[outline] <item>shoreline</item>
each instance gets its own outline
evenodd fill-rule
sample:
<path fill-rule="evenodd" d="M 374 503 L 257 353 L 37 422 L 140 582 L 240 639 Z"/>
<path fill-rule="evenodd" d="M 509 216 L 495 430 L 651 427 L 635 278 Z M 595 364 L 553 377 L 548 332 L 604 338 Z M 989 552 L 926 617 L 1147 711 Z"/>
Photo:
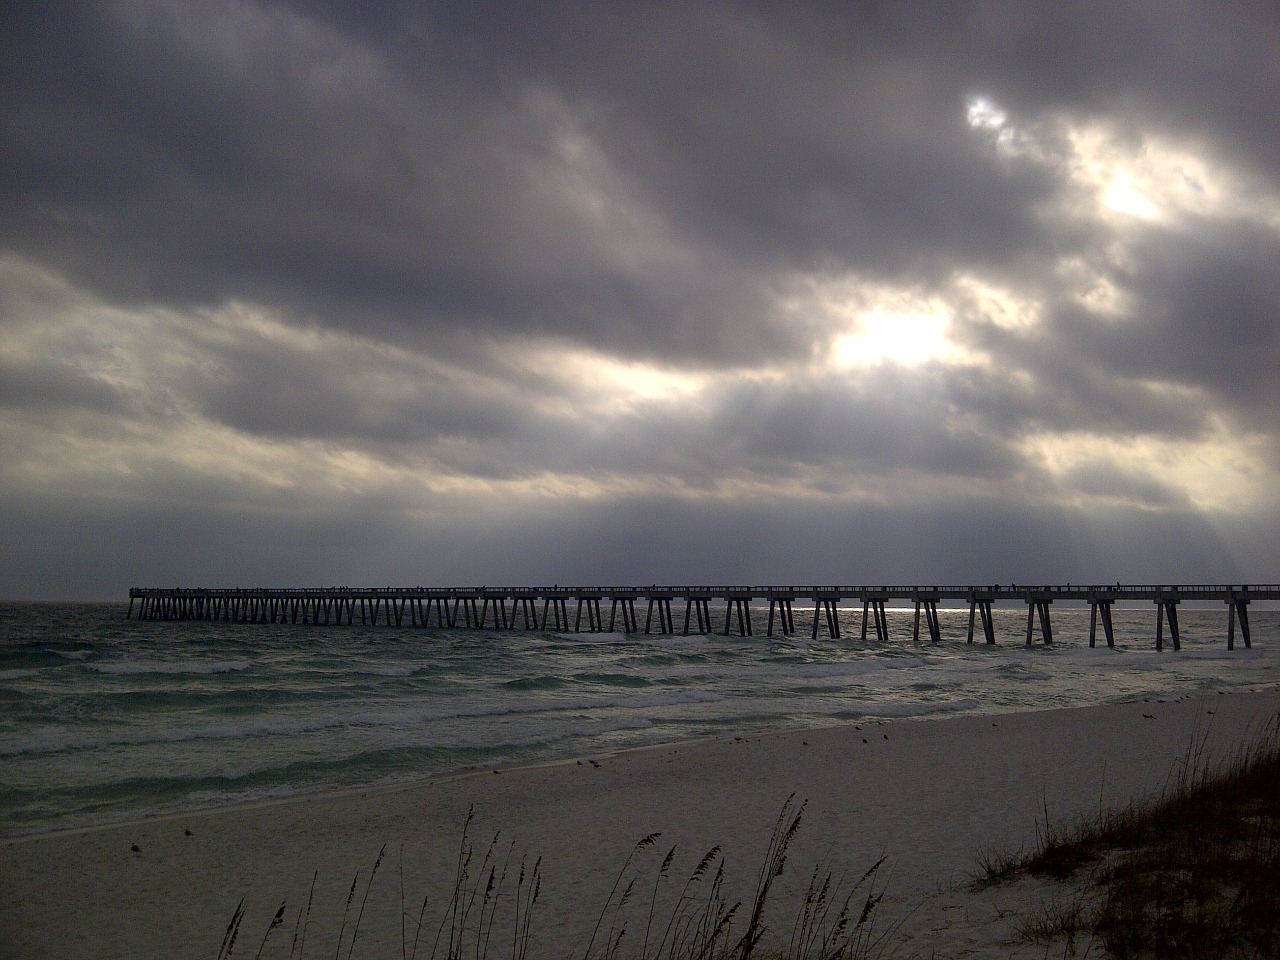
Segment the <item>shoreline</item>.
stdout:
<path fill-rule="evenodd" d="M 975 717 L 1004 717 L 1089 709 L 1135 703 L 1171 703 L 1196 697 L 1166 697 L 1067 707 L 1047 707 L 1036 710 L 1017 709 L 998 712 L 926 712 L 844 721 L 820 726 L 768 729 L 740 735 L 706 735 L 688 739 L 636 745 L 557 757 L 448 769 L 431 773 L 412 775 L 404 779 L 343 786 L 317 786 L 284 793 L 197 805 L 187 808 L 126 812 L 103 822 L 68 826 L 38 827 L 28 832 L 0 835 L 0 847 L 40 839 L 125 829 L 135 825 L 287 805 L 313 799 L 340 799 L 357 795 L 365 799 L 387 793 L 423 788 L 498 772 L 517 773 L 624 757 L 649 752 L 714 746 L 747 740 L 762 741 L 777 737 L 785 738 L 886 724 L 945 722 Z M 1199 697 L 1280 691 L 1280 681 L 1241 690 L 1203 692 Z"/>
<path fill-rule="evenodd" d="M 854 875 L 886 855 L 886 906 L 910 918 L 898 935 L 913 943 L 936 942 L 939 903 L 946 901 L 946 928 L 977 936 L 992 918 L 971 913 L 982 899 L 960 889 L 983 850 L 1017 851 L 1033 843 L 1044 816 L 1059 824 L 1158 793 L 1181 762 L 1197 754 L 1221 762 L 1243 751 L 1280 708 L 1280 689 L 1010 713 L 897 719 L 648 746 L 505 767 L 468 769 L 402 783 L 328 790 L 6 839 L 0 885 L 0 943 L 15 960 L 48 957 L 213 957 L 238 900 L 246 897 L 246 936 L 258 939 L 282 898 L 297 906 L 318 871 L 317 909 L 335 923 L 353 875 L 366 875 L 384 843 L 391 859 L 372 900 L 363 949 L 399 957 L 399 909 L 392 876 L 403 870 L 411 901 L 423 891 L 438 903 L 452 881 L 462 826 L 473 809 L 472 839 L 482 848 L 496 832 L 520 854 L 546 858 L 535 957 L 551 960 L 581 944 L 584 922 L 595 918 L 618 869 L 637 840 L 656 830 L 693 860 L 714 844 L 723 845 L 729 872 L 741 884 L 753 878 L 780 809 L 790 794 L 808 803 L 787 882 L 804 883 L 813 864 L 825 859 Z"/>
<path fill-rule="evenodd" d="M 1187 699 L 1280 691 L 1280 681 L 1260 681 L 1248 687 L 1179 696 L 1168 695 L 1105 703 L 996 711 L 970 710 L 960 712 L 928 711 L 879 716 L 809 727 L 786 727 L 754 731 L 741 735 L 709 734 L 686 739 L 634 745 L 547 758 L 448 769 L 391 780 L 340 786 L 315 786 L 273 794 L 167 809 L 124 812 L 101 822 L 62 826 L 36 827 L 13 833 L 0 832 L 0 849 L 10 845 L 39 839 L 115 830 L 153 821 L 160 822 L 242 809 L 279 806 L 319 798 L 375 795 L 485 775 L 495 771 L 516 772 L 577 764 L 584 761 L 616 758 L 645 752 L 720 744 L 736 741 L 788 737 L 894 723 L 941 723 L 968 718 L 1032 715 L 1048 712 L 1082 710 L 1136 703 L 1171 703 Z"/>

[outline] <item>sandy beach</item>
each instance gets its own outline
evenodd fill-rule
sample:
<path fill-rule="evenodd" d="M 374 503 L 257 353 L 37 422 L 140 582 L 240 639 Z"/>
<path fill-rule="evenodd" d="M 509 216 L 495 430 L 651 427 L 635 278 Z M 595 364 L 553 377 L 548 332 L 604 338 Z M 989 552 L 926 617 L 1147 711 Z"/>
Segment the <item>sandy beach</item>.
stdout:
<path fill-rule="evenodd" d="M 1159 792 L 1191 751 L 1216 760 L 1236 755 L 1280 708 L 1280 692 L 1272 691 L 1003 715 L 886 722 L 653 748 L 525 767 L 474 770 L 403 786 L 330 793 L 154 818 L 98 829 L 6 840 L 0 846 L 0 955 L 13 960 L 92 958 L 214 958 L 237 903 L 244 897 L 246 915 L 237 954 L 253 956 L 277 907 L 286 901 L 286 921 L 262 955 L 288 957 L 296 918 L 317 875 L 308 930 L 308 956 L 332 955 L 348 892 L 358 875 L 357 905 L 380 848 L 387 852 L 369 893 L 354 956 L 401 957 L 401 891 L 415 916 L 425 894 L 432 933 L 453 885 L 460 834 L 471 809 L 470 835 L 482 854 L 497 833 L 500 856 L 542 858 L 543 883 L 534 923 L 531 957 L 580 956 L 620 868 L 639 838 L 658 831 L 662 838 L 636 860 L 651 885 L 664 852 L 676 845 L 672 875 L 682 879 L 713 844 L 723 846 L 729 895 L 749 897 L 774 823 L 789 795 L 808 804 L 776 900 L 776 926 L 787 926 L 816 862 L 854 878 L 885 856 L 878 882 L 886 891 L 879 918 L 892 956 L 1038 957 L 1044 948 L 1010 946 L 1011 914 L 1039 894 L 1036 882 L 975 893 L 968 884 L 982 851 L 1014 851 L 1032 846 L 1045 817 L 1061 824 Z"/>

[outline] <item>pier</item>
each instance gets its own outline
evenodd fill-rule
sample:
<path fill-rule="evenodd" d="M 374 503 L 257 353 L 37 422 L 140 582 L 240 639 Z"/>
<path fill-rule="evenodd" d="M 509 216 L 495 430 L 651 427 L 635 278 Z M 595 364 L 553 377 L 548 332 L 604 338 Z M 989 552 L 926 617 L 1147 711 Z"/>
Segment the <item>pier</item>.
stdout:
<path fill-rule="evenodd" d="M 1251 646 L 1248 606 L 1254 600 L 1280 600 L 1280 585 L 1078 585 L 1034 586 L 997 584 L 986 586 L 700 586 L 551 587 L 199 588 L 130 588 L 128 618 L 151 621 L 218 621 L 265 624 L 352 624 L 469 629 L 640 632 L 637 604 L 645 604 L 643 633 L 676 634 L 676 614 L 683 603 L 683 634 L 712 632 L 712 603 L 724 604 L 723 633 L 753 636 L 752 603 L 768 601 L 767 635 L 796 633 L 793 603 L 813 602 L 811 637 L 841 638 L 841 603 L 861 603 L 861 640 L 867 640 L 870 628 L 879 642 L 890 640 L 887 607 L 892 600 L 914 603 L 913 641 L 920 642 L 922 623 L 930 641 L 940 643 L 939 603 L 960 601 L 968 605 L 967 643 L 974 643 L 979 625 L 984 643 L 996 644 L 992 604 L 999 602 L 1027 604 L 1025 643 L 1053 644 L 1051 605 L 1056 601 L 1083 602 L 1090 606 L 1089 646 L 1097 646 L 1099 623 L 1106 645 L 1115 647 L 1112 610 L 1115 603 L 1152 603 L 1155 611 L 1155 648 L 1163 651 L 1167 639 L 1175 651 L 1181 649 L 1177 607 L 1184 601 L 1226 605 L 1226 645 L 1234 650 L 1237 633 L 1246 649 Z"/>

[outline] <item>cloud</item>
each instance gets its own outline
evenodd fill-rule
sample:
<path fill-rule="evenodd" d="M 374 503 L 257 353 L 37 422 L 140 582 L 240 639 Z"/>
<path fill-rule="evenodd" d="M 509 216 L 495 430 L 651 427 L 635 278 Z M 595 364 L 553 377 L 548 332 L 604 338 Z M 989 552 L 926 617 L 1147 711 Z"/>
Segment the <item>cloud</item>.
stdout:
<path fill-rule="evenodd" d="M 1035 561 L 1029 547 L 1061 523 L 1076 528 L 1074 563 L 1097 566 L 1159 557 L 1174 528 L 1233 531 L 1223 547 L 1196 554 L 1214 569 L 1239 570 L 1225 556 L 1266 557 L 1260 537 L 1280 512 L 1280 396 L 1273 372 L 1280 353 L 1280 129 L 1264 93 L 1277 87 L 1279 26 L 1257 8 L 1142 3 L 1045 9 L 988 0 L 940 8 L 895 4 L 631 4 L 613 9 L 538 3 L 492 10 L 386 3 L 375 13 L 345 4 L 123 0 L 6 8 L 0 42 L 0 433 L 0 503 L 104 520 L 103 533 L 170 561 L 139 518 L 187 507 L 197 527 L 300 532 L 338 568 L 383 569 L 349 545 L 354 526 L 437 531 L 469 571 L 538 538 L 603 570 L 606 548 L 655 561 L 688 531 L 719 544 L 743 524 L 769 526 L 758 563 L 797 557 L 780 525 L 815 533 L 837 515 L 885 557 L 896 525 L 924 518 L 967 553 L 911 538 L 919 564 L 966 555 L 976 571 Z M 265 575 L 324 571 L 253 545 Z M 1141 541 L 1126 553 L 1081 529 L 1122 528 Z M 592 521 L 628 533 L 626 542 L 591 536 Z M 708 576 L 737 562 L 704 554 Z"/>

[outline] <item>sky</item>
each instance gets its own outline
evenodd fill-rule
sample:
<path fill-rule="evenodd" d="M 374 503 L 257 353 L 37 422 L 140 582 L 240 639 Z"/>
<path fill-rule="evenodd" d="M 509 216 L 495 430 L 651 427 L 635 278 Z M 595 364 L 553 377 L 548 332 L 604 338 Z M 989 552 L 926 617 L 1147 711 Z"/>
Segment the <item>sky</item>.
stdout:
<path fill-rule="evenodd" d="M 1266 2 L 626 2 L 47 2 L 0 8 L 0 598 L 123 600 L 129 586 L 1115 582 L 1280 583 L 1280 6 Z"/>

